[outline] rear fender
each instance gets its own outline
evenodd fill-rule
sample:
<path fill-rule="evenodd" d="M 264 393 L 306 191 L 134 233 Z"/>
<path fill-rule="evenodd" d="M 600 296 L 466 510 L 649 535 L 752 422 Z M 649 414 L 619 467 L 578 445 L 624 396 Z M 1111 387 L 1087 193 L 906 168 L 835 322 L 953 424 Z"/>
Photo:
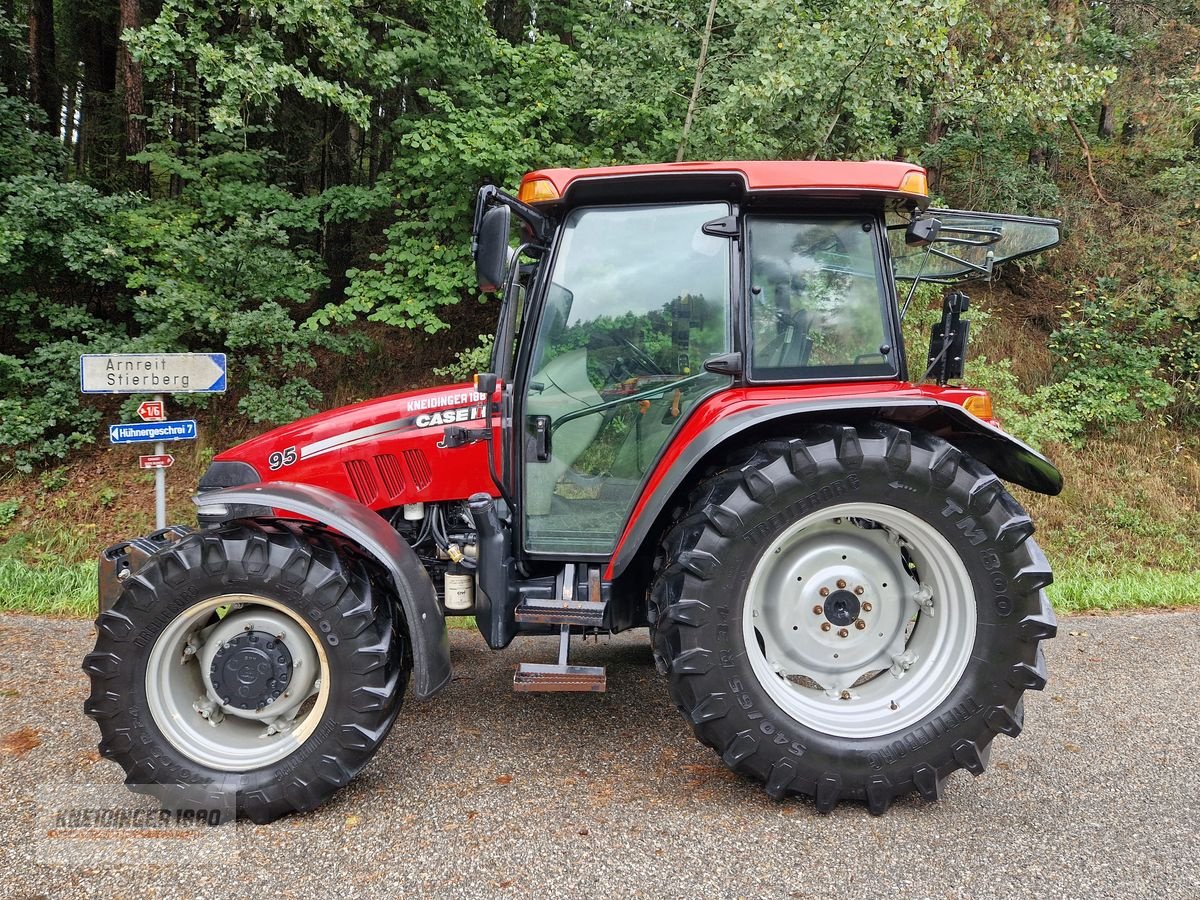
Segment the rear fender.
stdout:
<path fill-rule="evenodd" d="M 195 496 L 193 501 L 210 522 L 216 519 L 214 506 L 234 510 L 235 505 L 247 504 L 305 516 L 333 529 L 355 543 L 384 566 L 390 575 L 405 616 L 412 645 L 414 670 L 413 693 L 419 699 L 429 698 L 449 682 L 451 675 L 448 635 L 444 618 L 437 605 L 435 587 L 410 547 L 384 519 L 367 507 L 331 490 L 311 485 L 287 482 L 247 485 L 208 492 Z"/>
<path fill-rule="evenodd" d="M 694 484 L 694 474 L 729 449 L 757 439 L 788 434 L 792 427 L 817 422 L 883 420 L 905 427 L 922 429 L 938 436 L 983 463 L 1000 478 L 1040 493 L 1056 496 L 1063 488 L 1062 474 L 1045 456 L 1011 435 L 969 413 L 960 405 L 932 398 L 896 398 L 882 403 L 878 397 L 856 399 L 843 397 L 838 399 L 764 405 L 719 419 L 691 439 L 676 455 L 671 449 L 658 463 L 663 472 L 654 472 L 647 483 L 653 487 L 626 527 L 605 577 L 613 580 L 629 566 L 647 539 L 658 533 L 656 522 L 679 502 L 679 496 Z"/>

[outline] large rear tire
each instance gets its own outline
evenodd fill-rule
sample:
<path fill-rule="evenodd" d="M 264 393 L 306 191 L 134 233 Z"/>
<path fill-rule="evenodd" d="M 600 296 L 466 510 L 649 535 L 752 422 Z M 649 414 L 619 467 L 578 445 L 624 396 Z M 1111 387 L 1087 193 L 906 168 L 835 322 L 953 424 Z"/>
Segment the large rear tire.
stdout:
<path fill-rule="evenodd" d="M 769 795 L 806 794 L 825 812 L 843 798 L 864 799 L 873 813 L 883 813 L 894 799 L 916 789 L 927 801 L 941 798 L 945 778 L 960 767 L 981 774 L 995 734 L 1017 735 L 1023 726 L 1022 692 L 1045 687 L 1046 675 L 1040 640 L 1055 636 L 1055 617 L 1043 591 L 1052 573 L 1032 537 L 1032 523 L 991 472 L 937 437 L 883 423 L 814 426 L 793 439 L 768 441 L 748 449 L 740 462 L 717 472 L 700 485 L 663 541 L 660 573 L 651 590 L 651 614 L 656 655 L 669 676 L 672 696 L 702 742 L 714 749 L 733 770 L 764 782 Z"/>
<path fill-rule="evenodd" d="M 296 522 L 241 522 L 190 535 L 152 557 L 131 579 L 115 605 L 97 618 L 97 643 L 82 665 L 93 686 L 84 710 L 101 728 L 100 754 L 121 764 L 133 789 L 152 793 L 168 808 L 199 805 L 231 811 L 263 824 L 292 811 L 313 809 L 352 779 L 372 756 L 397 716 L 410 667 L 399 607 L 379 567 L 341 540 Z"/>

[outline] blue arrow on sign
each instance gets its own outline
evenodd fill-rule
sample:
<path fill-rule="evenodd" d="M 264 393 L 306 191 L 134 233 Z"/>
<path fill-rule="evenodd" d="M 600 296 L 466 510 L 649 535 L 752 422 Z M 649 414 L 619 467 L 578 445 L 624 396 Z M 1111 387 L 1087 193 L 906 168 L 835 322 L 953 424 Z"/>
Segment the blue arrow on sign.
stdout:
<path fill-rule="evenodd" d="M 177 421 L 128 423 L 109 425 L 109 441 L 115 444 L 183 440 L 194 440 L 197 436 L 196 420 L 177 420 Z"/>

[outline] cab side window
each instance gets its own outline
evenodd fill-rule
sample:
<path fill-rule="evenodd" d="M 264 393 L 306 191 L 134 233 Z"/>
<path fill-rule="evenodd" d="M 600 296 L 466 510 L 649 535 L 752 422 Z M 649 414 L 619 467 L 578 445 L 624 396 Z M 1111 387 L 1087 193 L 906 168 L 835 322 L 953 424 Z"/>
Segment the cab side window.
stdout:
<path fill-rule="evenodd" d="M 894 356 L 886 346 L 885 292 L 878 264 L 873 223 L 859 219 L 809 219 L 751 216 L 749 222 L 751 377 L 757 380 L 790 380 L 896 374 Z"/>

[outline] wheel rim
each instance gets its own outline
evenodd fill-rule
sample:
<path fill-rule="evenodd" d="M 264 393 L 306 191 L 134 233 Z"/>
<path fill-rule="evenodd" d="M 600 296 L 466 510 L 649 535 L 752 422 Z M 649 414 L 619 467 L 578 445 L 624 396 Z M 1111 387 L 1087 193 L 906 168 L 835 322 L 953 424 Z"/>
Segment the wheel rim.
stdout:
<path fill-rule="evenodd" d="M 146 672 L 146 691 L 148 710 L 161 733 L 179 752 L 203 766 L 222 771 L 244 771 L 270 765 L 290 755 L 312 736 L 326 709 L 330 692 L 329 664 L 323 645 L 311 628 L 293 610 L 269 598 L 246 594 L 226 594 L 195 604 L 176 617 L 158 637 L 149 655 Z"/>
<path fill-rule="evenodd" d="M 969 663 L 976 634 L 976 606 L 972 584 L 963 562 L 948 540 L 926 521 L 900 508 L 874 503 L 846 503 L 803 517 L 778 536 L 766 549 L 751 575 L 743 611 L 743 637 L 755 677 L 776 703 L 795 720 L 824 733 L 851 738 L 875 737 L 897 731 L 925 718 L 949 695 Z"/>

